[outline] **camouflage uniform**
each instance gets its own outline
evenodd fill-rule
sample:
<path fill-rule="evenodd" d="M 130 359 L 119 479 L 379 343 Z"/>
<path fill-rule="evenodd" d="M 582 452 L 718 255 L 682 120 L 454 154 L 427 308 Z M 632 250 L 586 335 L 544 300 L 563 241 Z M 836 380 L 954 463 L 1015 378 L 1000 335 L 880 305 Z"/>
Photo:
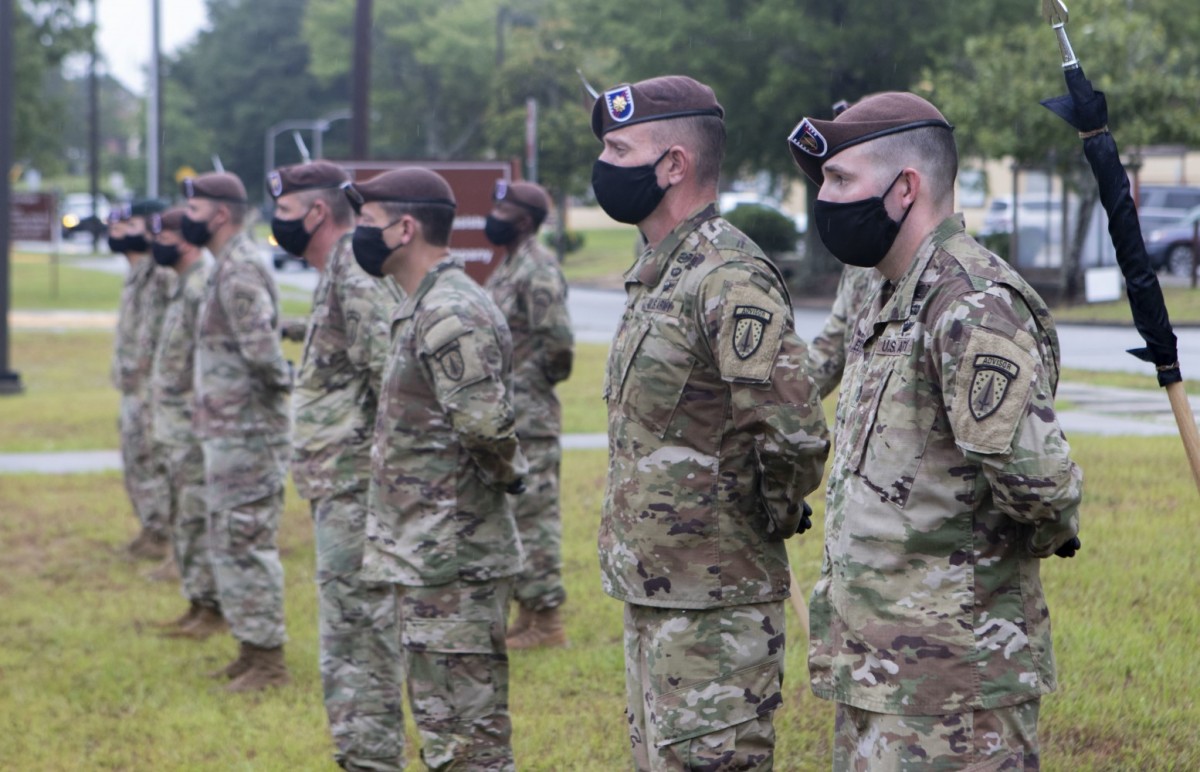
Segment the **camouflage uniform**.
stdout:
<path fill-rule="evenodd" d="M 194 603 L 215 609 L 219 606 L 209 546 L 203 453 L 192 427 L 195 343 L 199 309 L 212 266 L 206 257 L 196 262 L 179 275 L 176 290 L 167 308 L 153 364 L 152 393 L 154 438 L 164 450 L 171 500 L 171 524 L 174 558 L 180 572 L 184 596 Z"/>
<path fill-rule="evenodd" d="M 1059 348 L 1053 321 L 1039 296 L 1012 270 L 965 235 L 960 217 L 949 217 L 922 244 L 904 277 L 883 286 L 859 321 L 849 352 L 837 413 L 835 462 L 828 485 L 825 556 L 811 604 L 810 673 L 815 694 L 864 711 L 907 716 L 938 716 L 1003 709 L 1031 702 L 1056 688 L 1049 619 L 1039 577 L 1039 562 L 1076 534 L 1082 481 L 1053 411 L 1059 371 Z M 1019 759 L 1006 736 L 989 760 Z M 983 760 L 967 747 L 959 764 Z M 920 741 L 910 751 L 917 760 L 926 756 Z"/>
<path fill-rule="evenodd" d="M 790 302 L 781 278 L 753 242 L 718 216 L 713 204 L 688 217 L 656 247 L 645 252 L 626 275 L 628 302 L 607 365 L 610 466 L 598 540 L 604 590 L 627 603 L 625 631 L 628 711 L 634 759 L 639 769 L 689 768 L 734 769 L 771 767 L 774 738 L 771 714 L 780 701 L 784 647 L 783 600 L 788 597 L 789 571 L 783 539 L 797 532 L 803 499 L 820 481 L 829 443 L 817 392 L 805 368 L 806 345 L 794 334 Z"/>
<path fill-rule="evenodd" d="M 362 565 L 370 465 L 370 446 L 381 375 L 387 354 L 392 299 L 382 284 L 363 272 L 354 261 L 348 234 L 336 244 L 317 285 L 294 396 L 293 477 L 299 494 L 311 502 L 315 526 L 320 638 L 320 665 L 326 709 L 340 764 L 349 769 L 403 769 L 404 737 L 401 688 L 401 658 L 394 597 L 390 585 L 362 582 L 359 573 Z"/>
<path fill-rule="evenodd" d="M 514 582 L 514 598 L 529 610 L 540 611 L 559 607 L 567 597 L 562 582 L 562 528 L 559 497 L 561 406 L 553 388 L 569 376 L 572 366 L 574 337 L 566 304 L 567 286 L 555 256 L 546 249 L 532 236 L 488 277 L 486 286 L 508 323 L 512 335 L 514 367 L 513 376 L 517 434 L 529 467 L 525 492 L 512 499 L 519 532 L 526 556 L 525 570 Z"/>
<path fill-rule="evenodd" d="M 431 769 L 458 764 L 471 769 L 513 769 L 508 698 L 508 659 L 504 639 L 506 606 L 512 577 L 522 569 L 522 551 L 506 487 L 528 471 L 517 444 L 511 398 L 512 340 L 502 315 L 484 291 L 450 258 L 431 269 L 414 293 L 393 313 L 391 351 L 383 377 L 371 455 L 372 469 L 363 578 L 396 584 L 412 711 L 423 742 L 422 758 Z M 401 293 L 390 278 L 384 282 L 401 301 Z"/>
<path fill-rule="evenodd" d="M 857 316 L 868 307 L 871 295 L 882 282 L 882 275 L 873 268 L 846 266 L 840 277 L 833 306 L 822 330 L 808 345 L 808 361 L 812 376 L 823 398 L 833 392 L 841 381 L 846 361 L 847 334 L 854 329 Z"/>
<path fill-rule="evenodd" d="M 291 368 L 282 356 L 278 327 L 278 301 L 274 281 L 249 236 L 240 231 L 219 252 L 202 300 L 196 342 L 194 427 L 203 444 L 206 484 L 210 511 L 209 532 L 221 607 L 236 640 L 268 650 L 281 646 L 285 640 L 283 609 L 283 570 L 276 545 L 276 535 L 283 504 L 283 490 L 289 454 L 289 394 L 292 384 Z"/>
<path fill-rule="evenodd" d="M 165 539 L 169 537 L 170 496 L 168 486 L 162 485 L 166 472 L 162 463 L 162 451 L 155 446 L 151 417 L 150 384 L 153 359 L 167 303 L 173 290 L 172 271 L 158 267 L 150 256 L 145 256 L 129 267 L 122 289 L 111 377 L 113 384 L 121 393 L 119 426 L 125 486 L 135 512 L 145 532 Z"/>

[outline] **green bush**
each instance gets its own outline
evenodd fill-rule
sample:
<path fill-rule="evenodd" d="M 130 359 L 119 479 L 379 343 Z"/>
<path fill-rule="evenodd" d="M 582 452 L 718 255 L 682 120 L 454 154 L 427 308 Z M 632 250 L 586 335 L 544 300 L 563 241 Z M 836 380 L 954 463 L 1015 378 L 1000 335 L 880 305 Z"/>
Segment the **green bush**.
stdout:
<path fill-rule="evenodd" d="M 742 204 L 724 215 L 726 220 L 743 232 L 770 256 L 795 251 L 798 235 L 792 220 L 785 215 L 771 208 L 754 204 Z"/>
<path fill-rule="evenodd" d="M 580 231 L 567 230 L 561 233 L 552 230 L 545 233 L 543 236 L 544 243 L 549 247 L 557 251 L 561 240 L 562 246 L 562 254 L 569 254 L 579 250 L 585 245 L 585 235 Z"/>

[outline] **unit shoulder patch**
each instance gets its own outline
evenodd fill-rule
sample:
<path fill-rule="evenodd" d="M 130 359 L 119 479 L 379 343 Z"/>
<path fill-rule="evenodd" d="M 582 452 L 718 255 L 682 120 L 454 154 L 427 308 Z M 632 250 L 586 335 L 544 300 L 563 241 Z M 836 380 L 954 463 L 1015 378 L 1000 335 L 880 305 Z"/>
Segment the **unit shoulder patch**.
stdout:
<path fill-rule="evenodd" d="M 1018 426 L 1024 417 L 1032 395 L 1036 361 L 1028 351 L 1010 338 L 984 328 L 975 328 L 971 333 L 966 350 L 961 358 L 955 382 L 951 415 L 956 441 L 966 449 L 982 453 L 1004 453 L 1010 450 Z M 1028 336 L 1018 336 L 1029 342 Z"/>
<path fill-rule="evenodd" d="M 723 381 L 763 383 L 770 380 L 787 323 L 786 311 L 775 299 L 752 284 L 738 284 L 726 283 L 718 345 L 719 367 Z"/>

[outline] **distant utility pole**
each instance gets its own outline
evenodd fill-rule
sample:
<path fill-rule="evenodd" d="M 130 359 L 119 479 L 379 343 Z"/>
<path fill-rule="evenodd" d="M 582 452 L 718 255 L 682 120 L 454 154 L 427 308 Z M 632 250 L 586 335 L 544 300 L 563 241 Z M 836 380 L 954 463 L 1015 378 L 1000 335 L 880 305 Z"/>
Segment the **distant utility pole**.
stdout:
<path fill-rule="evenodd" d="M 160 73 L 161 55 L 161 0 L 151 0 L 151 47 L 150 76 L 147 93 L 147 181 L 146 192 L 147 198 L 156 199 L 159 195 L 161 156 L 161 98 L 162 94 Z"/>
<path fill-rule="evenodd" d="M 99 86 L 97 73 L 98 61 L 97 29 L 98 25 L 97 4 L 98 0 L 92 0 L 91 57 L 89 72 L 89 189 L 91 197 L 91 214 L 94 223 L 98 218 L 99 168 Z M 98 228 L 93 228 L 93 250 L 98 251 L 100 242 L 100 232 Z"/>
<path fill-rule="evenodd" d="M 13 128 L 12 122 L 13 106 L 12 88 L 13 84 L 13 44 L 14 0 L 0 0 L 0 394 L 16 394 L 22 390 L 19 374 L 10 370 L 9 329 L 8 325 L 10 302 L 10 198 Z"/>
<path fill-rule="evenodd" d="M 372 0 L 357 0 L 356 9 L 352 78 L 352 118 L 351 155 L 353 159 L 364 160 L 370 157 L 369 123 L 370 119 L 370 83 Z"/>

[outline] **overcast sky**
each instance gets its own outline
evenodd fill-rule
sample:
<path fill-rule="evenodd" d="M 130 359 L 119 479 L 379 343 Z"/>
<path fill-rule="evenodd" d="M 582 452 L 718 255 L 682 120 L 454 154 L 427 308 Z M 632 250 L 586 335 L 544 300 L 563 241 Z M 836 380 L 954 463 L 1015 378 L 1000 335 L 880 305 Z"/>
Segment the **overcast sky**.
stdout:
<path fill-rule="evenodd" d="M 151 0 L 96 0 L 100 50 L 108 65 L 108 72 L 138 94 L 143 94 L 146 86 L 146 69 L 151 55 Z M 164 54 L 170 53 L 193 38 L 199 30 L 207 26 L 205 0 L 160 0 L 161 16 L 161 46 Z M 91 19 L 91 2 L 80 2 L 78 11 L 84 19 Z"/>

